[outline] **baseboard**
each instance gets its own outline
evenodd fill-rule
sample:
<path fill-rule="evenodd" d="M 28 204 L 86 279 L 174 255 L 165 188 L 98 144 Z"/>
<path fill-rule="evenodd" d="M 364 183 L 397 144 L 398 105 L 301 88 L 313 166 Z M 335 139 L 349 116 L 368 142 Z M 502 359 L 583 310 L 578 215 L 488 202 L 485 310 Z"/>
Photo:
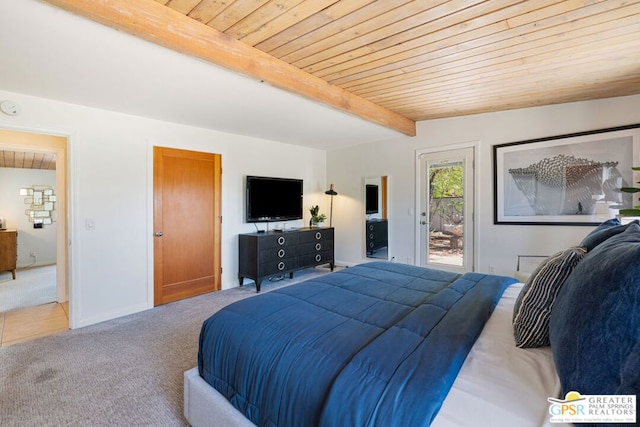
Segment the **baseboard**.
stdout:
<path fill-rule="evenodd" d="M 145 304 L 139 304 L 133 306 L 127 307 L 117 310 L 112 311 L 101 315 L 87 318 L 76 318 L 76 322 L 78 322 L 73 325 L 73 329 L 84 327 L 111 320 L 125 316 L 141 312 L 153 308 L 148 306 Z"/>

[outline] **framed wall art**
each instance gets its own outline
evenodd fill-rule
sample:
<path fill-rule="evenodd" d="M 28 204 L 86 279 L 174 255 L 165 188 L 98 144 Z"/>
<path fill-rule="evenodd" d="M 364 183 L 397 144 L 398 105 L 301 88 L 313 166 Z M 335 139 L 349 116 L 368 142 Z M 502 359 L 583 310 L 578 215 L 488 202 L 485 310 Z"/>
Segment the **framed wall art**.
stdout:
<path fill-rule="evenodd" d="M 496 145 L 493 150 L 494 184 L 494 224 L 546 225 L 596 225 L 616 215 L 619 209 L 632 207 L 631 194 L 619 192 L 619 188 L 633 185 L 638 177 L 634 179 L 632 167 L 640 165 L 640 124 L 619 127 Z"/>

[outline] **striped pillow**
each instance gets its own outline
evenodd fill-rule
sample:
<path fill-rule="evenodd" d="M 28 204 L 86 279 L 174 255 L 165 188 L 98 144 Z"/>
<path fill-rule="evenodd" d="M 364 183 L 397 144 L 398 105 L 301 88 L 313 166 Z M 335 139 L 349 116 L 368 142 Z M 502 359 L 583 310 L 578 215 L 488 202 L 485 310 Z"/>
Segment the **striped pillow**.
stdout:
<path fill-rule="evenodd" d="M 559 290 L 578 263 L 586 255 L 586 247 L 576 246 L 557 253 L 544 260 L 534 271 L 521 291 L 515 303 L 513 317 L 514 335 L 517 347 L 524 348 L 540 347 L 549 345 L 549 321 L 552 308 Z"/>

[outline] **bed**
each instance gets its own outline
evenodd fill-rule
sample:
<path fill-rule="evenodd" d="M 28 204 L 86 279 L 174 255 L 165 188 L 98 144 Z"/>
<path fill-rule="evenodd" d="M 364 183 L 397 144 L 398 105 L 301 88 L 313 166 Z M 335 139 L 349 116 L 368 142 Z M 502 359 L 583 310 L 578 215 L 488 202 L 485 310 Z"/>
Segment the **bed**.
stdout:
<path fill-rule="evenodd" d="M 298 425 L 351 426 L 463 426 L 468 425 L 517 426 L 540 426 L 549 424 L 549 397 L 561 398 L 561 384 L 550 347 L 521 349 L 514 346 L 513 311 L 523 285 L 512 278 L 474 273 L 459 274 L 387 262 L 373 262 L 352 267 L 234 303 L 205 320 L 201 333 L 197 367 L 185 372 L 185 416 L 192 426 L 293 426 Z"/>

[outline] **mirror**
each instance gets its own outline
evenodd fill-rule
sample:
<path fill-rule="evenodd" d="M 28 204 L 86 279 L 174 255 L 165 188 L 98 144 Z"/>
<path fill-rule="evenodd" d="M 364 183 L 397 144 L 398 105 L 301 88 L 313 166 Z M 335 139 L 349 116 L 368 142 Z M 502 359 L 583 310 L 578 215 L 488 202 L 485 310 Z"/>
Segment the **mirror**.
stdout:
<path fill-rule="evenodd" d="M 388 188 L 388 176 L 373 177 L 365 178 L 364 182 L 365 216 L 365 231 L 366 257 L 370 258 L 387 260 L 389 256 L 388 253 L 388 218 L 387 214 Z"/>
<path fill-rule="evenodd" d="M 33 204 L 36 205 L 42 205 L 43 195 L 44 194 L 40 191 L 34 191 L 33 194 Z"/>

